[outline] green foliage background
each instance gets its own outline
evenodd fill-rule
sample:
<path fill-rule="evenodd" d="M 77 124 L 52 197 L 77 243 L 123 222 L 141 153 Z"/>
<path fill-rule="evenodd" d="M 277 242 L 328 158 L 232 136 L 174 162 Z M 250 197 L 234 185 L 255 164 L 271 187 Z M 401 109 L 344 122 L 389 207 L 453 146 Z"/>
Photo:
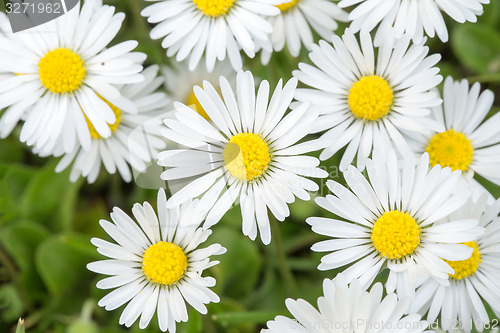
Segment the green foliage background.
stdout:
<path fill-rule="evenodd" d="M 132 205 L 136 202 L 148 201 L 154 205 L 156 201 L 156 191 L 124 183 L 119 176 L 101 175 L 96 184 L 90 185 L 81 180 L 75 183 L 69 182 L 69 171 L 57 174 L 53 171 L 57 161 L 51 158 L 41 159 L 30 153 L 29 149 L 19 142 L 19 129 L 8 138 L 0 141 L 0 332 L 15 332 L 18 318 L 24 317 L 27 332 L 110 333 L 127 331 L 117 323 L 122 308 L 110 313 L 97 306 L 97 301 L 107 293 L 94 287 L 100 278 L 85 268 L 88 262 L 101 259 L 89 241 L 93 237 L 109 239 L 97 223 L 101 219 L 108 219 L 112 207 L 118 206 L 130 213 Z M 228 212 L 215 228 L 209 242 L 219 242 L 229 251 L 218 259 L 222 262 L 207 272 L 217 278 L 217 286 L 212 289 L 221 297 L 221 303 L 209 305 L 209 315 L 203 316 L 194 311 L 189 312 L 189 322 L 177 325 L 179 332 L 256 332 L 269 320 L 280 314 L 289 315 L 283 302 L 287 297 L 303 298 L 315 305 L 317 296 L 322 295 L 322 279 L 334 277 L 335 272 L 319 272 L 316 268 L 322 256 L 310 251 L 310 245 L 323 238 L 313 233 L 304 221 L 308 217 L 326 215 L 312 201 L 306 202 L 298 201 L 291 205 L 291 215 L 284 224 L 272 221 L 273 241 L 268 247 L 242 236 L 239 207 Z M 500 96 L 500 2 L 492 0 L 476 24 L 459 24 L 447 19 L 451 38 L 449 43 L 443 44 L 438 39 L 428 40 L 432 53 L 441 53 L 443 58 L 439 65 L 443 76 L 452 75 L 456 79 L 467 78 L 471 83 L 478 81 Z M 133 38 L 141 42 L 138 49 L 148 54 L 147 64 L 163 64 L 168 63 L 159 41 L 153 41 L 147 36 L 151 27 L 139 14 L 146 3 L 139 0 L 104 0 L 128 15 L 115 43 Z M 257 77 L 269 80 L 273 86 L 279 78 L 288 79 L 299 61 L 308 62 L 307 51 L 303 51 L 298 59 L 291 58 L 286 51 L 274 55 L 269 66 L 260 66 L 260 59 L 247 59 L 245 64 Z M 335 180 L 343 182 L 337 168 L 339 158 L 338 154 L 322 164 Z M 146 331 L 140 331 L 136 323 L 129 332 L 158 332 L 155 317 Z M 487 185 L 496 198 L 500 196 L 500 187 Z M 498 97 L 493 113 L 499 110 Z M 324 181 L 320 181 L 324 192 Z"/>

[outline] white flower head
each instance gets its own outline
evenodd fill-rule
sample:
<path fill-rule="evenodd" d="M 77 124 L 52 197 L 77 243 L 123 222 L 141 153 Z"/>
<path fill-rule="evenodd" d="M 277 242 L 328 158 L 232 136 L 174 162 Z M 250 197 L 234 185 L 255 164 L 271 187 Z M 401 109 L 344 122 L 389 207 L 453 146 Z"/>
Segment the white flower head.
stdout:
<path fill-rule="evenodd" d="M 313 43 L 313 32 L 317 32 L 323 39 L 330 40 L 338 26 L 337 21 L 346 22 L 348 19 L 347 13 L 338 7 L 336 3 L 328 0 L 292 0 L 277 6 L 281 11 L 280 15 L 268 17 L 268 19 L 273 26 L 273 31 L 271 35 L 271 40 L 274 51 L 281 51 L 286 44 L 291 55 L 296 58 L 299 55 L 302 45 L 309 51 Z M 262 50 L 262 60 L 263 64 L 267 64 L 272 54 L 272 51 Z"/>
<path fill-rule="evenodd" d="M 447 284 L 449 275 L 455 272 L 444 260 L 465 260 L 471 256 L 472 249 L 460 243 L 474 240 L 484 230 L 476 219 L 468 218 L 440 224 L 436 223 L 463 205 L 470 196 L 470 191 L 456 192 L 456 186 L 460 178 L 460 171 L 451 172 L 450 168 L 435 167 L 428 170 L 429 157 L 426 153 L 415 163 L 412 155 L 407 155 L 400 170 L 394 151 L 388 151 L 385 157 L 378 149 L 374 154 L 373 160 L 368 160 L 366 168 L 368 179 L 354 166 L 349 166 L 343 174 L 349 189 L 331 180 L 326 183 L 332 194 L 316 199 L 316 203 L 339 218 L 312 217 L 307 219 L 314 232 L 333 238 L 313 245 L 312 250 L 319 252 L 332 252 L 323 257 L 318 268 L 324 270 L 336 269 L 348 265 L 343 272 L 348 279 L 359 278 L 363 285 L 371 284 L 379 272 L 386 266 L 390 271 L 386 286 L 389 292 L 397 289 L 398 296 L 413 295 L 417 276 L 427 273 L 443 284 Z"/>
<path fill-rule="evenodd" d="M 444 42 L 448 42 L 448 33 L 443 16 L 441 12 L 442 11 L 459 23 L 470 22 L 477 22 L 477 17 L 483 14 L 483 4 L 489 4 L 491 0 L 420 0 L 416 1 L 408 0 L 389 0 L 381 2 L 378 0 L 341 0 L 338 6 L 345 8 L 354 6 L 349 15 L 349 19 L 353 21 L 350 26 L 355 32 L 363 29 L 371 31 L 378 25 L 376 41 L 385 37 L 389 34 L 394 34 L 398 37 L 405 33 L 409 34 L 416 42 L 422 41 L 424 34 L 432 38 L 436 35 Z"/>
<path fill-rule="evenodd" d="M 448 263 L 455 271 L 450 277 L 450 286 L 444 286 L 431 279 L 423 279 L 420 285 L 416 290 L 415 298 L 411 306 L 412 311 L 417 311 L 423 314 L 427 313 L 428 322 L 433 322 L 440 316 L 439 324 L 444 330 L 453 331 L 454 327 L 469 333 L 474 326 L 481 333 L 487 325 L 491 326 L 490 318 L 484 304 L 489 304 L 495 315 L 500 318 L 500 269 L 498 265 L 500 261 L 500 199 L 488 206 L 487 201 L 487 195 L 482 195 L 476 204 L 471 200 L 463 207 L 449 216 L 444 222 L 455 219 L 472 218 L 479 220 L 479 225 L 485 228 L 485 233 L 479 236 L 476 240 L 464 243 L 474 250 L 471 257 L 462 261 L 448 261 Z"/>
<path fill-rule="evenodd" d="M 427 322 L 422 320 L 420 315 L 413 312 L 408 313 L 410 302 L 410 297 L 398 300 L 397 294 L 389 293 L 383 298 L 383 288 L 381 283 L 377 283 L 368 292 L 356 278 L 348 284 L 344 276 L 340 274 L 333 280 L 325 279 L 323 283 L 324 296 L 319 297 L 317 301 L 318 310 L 303 299 L 294 300 L 286 299 L 286 306 L 295 319 L 291 319 L 283 316 L 277 316 L 274 320 L 267 323 L 268 329 L 263 329 L 261 333 L 286 333 L 290 332 L 309 333 L 332 332 L 359 332 L 372 333 L 390 331 L 401 333 L 411 332 L 419 333 L 425 330 L 428 326 Z"/>
<path fill-rule="evenodd" d="M 430 108 L 440 104 L 441 100 L 436 92 L 430 90 L 438 85 L 443 78 L 438 74 L 439 69 L 433 66 L 439 61 L 440 55 L 427 56 L 429 48 L 421 44 L 411 44 L 409 36 L 404 36 L 395 43 L 385 43 L 375 50 L 370 36 L 367 32 L 360 32 L 360 42 L 348 28 L 342 37 L 334 36 L 332 40 L 333 45 L 323 41 L 313 47 L 309 56 L 314 65 L 299 63 L 299 69 L 292 74 L 311 88 L 297 89 L 295 98 L 300 102 L 310 103 L 312 109 L 318 111 L 320 115 L 313 132 L 326 132 L 320 137 L 321 144 L 324 148 L 319 159 L 327 159 L 344 147 L 346 148 L 340 163 L 340 169 L 344 170 L 356 157 L 358 168 L 362 170 L 373 149 L 385 149 L 389 147 L 403 151 L 410 148 L 401 133 L 408 131 L 417 132 L 430 127 L 440 129 L 437 124 L 428 118 Z"/>
<path fill-rule="evenodd" d="M 175 193 L 169 200 L 170 205 L 177 205 L 190 198 L 200 197 L 200 207 L 208 213 L 205 226 L 210 226 L 218 222 L 239 198 L 241 208 L 243 233 L 255 240 L 258 230 L 264 244 L 270 243 L 271 237 L 268 209 L 278 220 L 283 221 L 290 213 L 288 206 L 297 197 L 303 200 L 309 200 L 310 196 L 307 191 L 318 191 L 318 185 L 306 177 L 326 177 L 327 173 L 318 168 L 319 159 L 301 154 L 318 149 L 313 141 L 299 143 L 310 131 L 317 116 L 305 103 L 284 116 L 294 95 L 297 79 L 291 79 L 283 88 L 281 79 L 269 101 L 269 82 L 261 81 L 256 94 L 255 81 L 250 71 L 237 73 L 236 95 L 225 77 L 220 78 L 221 95 L 208 81 L 203 82 L 203 88 L 194 86 L 194 94 L 210 118 L 211 123 L 183 103 L 175 103 L 176 111 L 174 118 L 165 120 L 168 129 L 163 132 L 167 138 L 186 147 L 159 153 L 159 164 L 167 168 L 161 178 L 168 181 L 183 179 L 193 179 L 190 183 Z"/>
<path fill-rule="evenodd" d="M 236 71 L 242 69 L 241 49 L 252 59 L 255 55 L 256 50 L 262 47 L 272 51 L 268 35 L 272 32 L 272 27 L 265 17 L 280 14 L 279 9 L 275 5 L 280 5 L 283 0 L 147 0 L 156 2 L 145 8 L 141 13 L 151 23 L 160 23 L 149 33 L 152 39 L 163 38 L 162 45 L 166 50 L 167 57 L 176 55 L 176 60 L 180 61 L 189 58 L 189 69 L 193 71 L 204 54 L 207 71 L 212 71 L 217 60 L 221 61 L 228 57 L 231 64 Z"/>
<path fill-rule="evenodd" d="M 138 111 L 124 98 L 114 84 L 136 83 L 144 79 L 139 73 L 146 56 L 144 54 L 131 52 L 137 45 L 137 41 L 126 41 L 105 49 L 118 32 L 125 17 L 124 13 L 115 13 L 114 6 L 102 5 L 98 0 L 86 0 L 80 9 L 77 5 L 67 13 L 47 23 L 25 31 L 13 33 L 5 21 L 0 28 L 0 51 L 4 59 L 0 74 L 4 77 L 0 95 L 0 109 L 7 108 L 0 120 L 0 137 L 7 137 L 20 120 L 24 120 L 20 139 L 41 153 L 50 154 L 57 143 L 62 141 L 65 153 L 73 151 L 76 145 L 82 145 L 87 151 L 90 147 L 90 134 L 86 119 L 92 124 L 99 135 L 106 138 L 111 136 L 110 126 L 117 121 L 115 114 L 106 101 L 113 100 L 115 106 L 133 113 Z"/>
<path fill-rule="evenodd" d="M 130 327 L 139 317 L 139 328 L 146 328 L 156 311 L 161 331 L 176 332 L 176 322 L 184 322 L 188 320 L 186 302 L 202 314 L 207 314 L 206 304 L 219 301 L 219 297 L 208 288 L 215 286 L 215 278 L 201 276 L 204 270 L 219 263 L 218 261 L 210 261 L 210 256 L 223 254 L 227 250 L 219 244 L 213 244 L 205 248 L 197 248 L 208 239 L 212 230 L 199 228 L 204 216 L 196 209 L 196 202 L 189 201 L 179 207 L 167 209 L 165 193 L 161 188 L 158 194 L 158 216 L 149 203 L 135 204 L 132 210 L 136 222 L 116 206 L 110 215 L 113 222 L 101 220 L 100 224 L 117 244 L 96 238 L 92 238 L 92 243 L 97 247 L 97 251 L 110 259 L 90 263 L 86 266 L 90 271 L 111 276 L 97 282 L 97 287 L 101 289 L 114 289 L 97 303 L 109 311 L 116 309 L 128 302 L 119 320 L 120 324 Z"/>
<path fill-rule="evenodd" d="M 463 178 L 474 191 L 475 200 L 483 193 L 488 192 L 473 177 L 475 173 L 485 178 L 496 185 L 500 185 L 500 175 L 498 171 L 500 167 L 500 112 L 485 120 L 493 105 L 494 95 L 492 91 L 488 90 L 480 92 L 480 84 L 476 83 L 469 87 L 469 83 L 465 80 L 455 82 L 451 77 L 447 77 L 444 84 L 443 93 L 443 105 L 432 108 L 431 118 L 442 126 L 442 131 L 428 130 L 417 133 L 405 133 L 410 145 L 417 154 L 427 151 L 430 157 L 430 162 L 432 166 L 439 164 L 443 167 L 449 167 L 453 170 L 462 170 Z"/>
<path fill-rule="evenodd" d="M 156 91 L 163 83 L 163 78 L 157 75 L 159 67 L 155 65 L 147 68 L 141 73 L 146 79 L 139 83 L 117 86 L 120 94 L 130 102 L 137 111 L 136 113 L 130 113 L 129 108 L 121 109 L 113 104 L 113 100 L 105 102 L 113 111 L 116 117 L 115 123 L 109 126 L 112 134 L 107 138 L 102 137 L 87 118 L 86 124 L 90 131 L 90 149 L 86 150 L 75 144 L 75 149 L 68 153 L 64 153 L 64 146 L 61 141 L 55 146 L 53 155 L 57 156 L 64 155 L 56 168 L 56 172 L 61 172 L 72 164 L 70 177 L 71 181 L 75 181 L 81 176 L 86 177 L 89 183 L 95 182 L 103 165 L 108 173 L 114 174 L 117 170 L 125 182 L 129 182 L 133 179 L 130 167 L 137 172 L 145 172 L 149 165 L 156 160 L 158 152 L 166 147 L 165 139 L 160 135 L 163 127 L 162 115 L 166 110 L 169 100 L 165 93 Z"/>

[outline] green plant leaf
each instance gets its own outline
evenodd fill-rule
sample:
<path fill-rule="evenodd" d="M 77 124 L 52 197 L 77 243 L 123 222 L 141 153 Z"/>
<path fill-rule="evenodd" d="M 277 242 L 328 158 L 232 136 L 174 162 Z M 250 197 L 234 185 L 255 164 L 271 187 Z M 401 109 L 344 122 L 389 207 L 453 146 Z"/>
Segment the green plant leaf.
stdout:
<path fill-rule="evenodd" d="M 214 230 L 214 235 L 210 238 L 211 242 L 216 242 L 231 250 L 218 258 L 212 258 L 221 262 L 213 268 L 218 283 L 217 288 L 222 288 L 224 293 L 232 297 L 237 298 L 247 294 L 248 290 L 253 290 L 261 270 L 262 261 L 256 245 L 239 231 L 223 227 Z"/>
<path fill-rule="evenodd" d="M 101 259 L 86 236 L 73 234 L 60 234 L 47 239 L 38 247 L 35 258 L 36 266 L 44 283 L 52 295 L 57 296 L 62 296 L 67 303 L 73 303 L 76 305 L 70 307 L 78 309 L 83 301 L 87 296 L 92 274 L 85 268 L 88 262 Z"/>
<path fill-rule="evenodd" d="M 496 30 L 486 25 L 478 23 L 476 24 L 462 24 L 456 27 L 451 37 L 451 45 L 454 53 L 464 65 L 481 74 L 500 72 L 500 33 Z"/>
<path fill-rule="evenodd" d="M 54 172 L 55 163 L 48 163 L 33 179 L 29 184 L 23 199 L 23 209 L 26 218 L 42 223 L 54 231 L 65 230 L 69 230 L 71 226 L 72 215 L 76 201 L 78 191 L 81 185 L 81 181 L 72 184 L 69 179 L 69 170 L 59 174 Z"/>

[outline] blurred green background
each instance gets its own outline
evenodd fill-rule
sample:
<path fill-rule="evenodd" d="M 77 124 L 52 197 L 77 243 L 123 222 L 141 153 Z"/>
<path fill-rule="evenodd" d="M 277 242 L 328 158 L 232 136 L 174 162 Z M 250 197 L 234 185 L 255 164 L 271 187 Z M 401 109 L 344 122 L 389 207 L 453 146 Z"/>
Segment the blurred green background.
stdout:
<path fill-rule="evenodd" d="M 98 307 L 96 302 L 108 292 L 99 290 L 94 285 L 101 278 L 85 269 L 88 262 L 101 259 L 90 242 L 91 237 L 109 238 L 97 223 L 101 219 L 108 219 L 112 207 L 117 206 L 130 213 L 133 203 L 147 201 L 156 205 L 156 191 L 124 183 L 118 175 L 110 176 L 102 173 L 96 184 L 89 185 L 83 180 L 73 183 L 69 182 L 69 172 L 57 174 L 53 171 L 57 161 L 51 158 L 42 159 L 30 153 L 29 149 L 18 141 L 19 133 L 18 129 L 8 138 L 0 141 L 0 332 L 15 332 L 18 317 L 24 317 L 27 332 L 89 333 L 138 332 L 159 332 L 155 317 L 147 330 L 139 331 L 137 323 L 129 330 L 119 325 L 118 320 L 123 307 L 110 313 Z M 229 250 L 217 259 L 222 262 L 207 272 L 218 280 L 213 290 L 222 298 L 220 304 L 209 304 L 209 315 L 203 316 L 190 310 L 189 321 L 178 325 L 179 332 L 256 332 L 269 320 L 280 314 L 288 315 L 283 301 L 288 297 L 303 298 L 315 305 L 318 296 L 322 295 L 322 279 L 334 277 L 334 272 L 319 272 L 316 268 L 322 255 L 310 252 L 310 245 L 323 238 L 311 232 L 305 221 L 306 217 L 326 215 L 312 201 L 306 202 L 299 201 L 291 205 L 291 215 L 284 224 L 273 221 L 273 242 L 268 246 L 263 246 L 259 241 L 253 242 L 242 235 L 239 207 L 228 212 L 220 223 L 213 228 L 214 232 L 207 243 L 219 242 Z M 439 65 L 443 76 L 453 75 L 455 79 L 467 78 L 471 82 L 478 81 L 500 96 L 500 2 L 493 0 L 476 24 L 459 24 L 447 19 L 451 38 L 449 43 L 443 45 L 437 38 L 428 42 L 432 53 L 441 53 L 443 58 Z M 148 54 L 147 64 L 163 64 L 168 63 L 159 41 L 151 41 L 148 34 L 151 27 L 139 13 L 146 3 L 138 0 L 103 0 L 128 15 L 115 43 L 133 38 L 140 42 L 138 50 Z M 260 66 L 260 58 L 246 60 L 245 67 L 253 71 L 255 76 L 269 80 L 273 86 L 280 78 L 288 80 L 299 61 L 308 62 L 307 51 L 303 51 L 298 59 L 291 58 L 286 51 L 274 55 L 268 67 Z M 340 153 L 322 164 L 334 180 L 343 182 L 337 168 Z M 500 187 L 487 185 L 496 198 L 500 196 Z M 497 99 L 493 113 L 498 111 L 500 104 Z M 319 182 L 324 192 L 324 181 Z"/>

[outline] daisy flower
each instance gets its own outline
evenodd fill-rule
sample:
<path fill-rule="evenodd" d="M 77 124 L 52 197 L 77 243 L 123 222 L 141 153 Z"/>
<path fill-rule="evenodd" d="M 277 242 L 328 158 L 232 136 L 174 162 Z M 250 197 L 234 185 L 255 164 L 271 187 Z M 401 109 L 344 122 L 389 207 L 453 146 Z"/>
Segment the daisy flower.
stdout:
<path fill-rule="evenodd" d="M 324 279 L 323 284 L 324 296 L 319 297 L 317 301 L 318 310 L 306 301 L 302 299 L 295 300 L 287 299 L 285 303 L 289 311 L 297 319 L 292 319 L 282 316 L 277 316 L 274 320 L 267 323 L 268 329 L 263 329 L 261 333 L 283 333 L 292 332 L 309 333 L 332 332 L 362 332 L 371 333 L 391 331 L 402 333 L 408 332 L 419 333 L 425 330 L 428 326 L 427 322 L 422 320 L 420 314 L 414 313 L 404 316 L 408 311 L 410 303 L 409 298 L 398 300 L 396 294 L 390 293 L 383 297 L 383 286 L 379 283 L 375 284 L 368 292 L 357 279 L 353 280 L 348 284 L 340 273 L 334 280 Z"/>
<path fill-rule="evenodd" d="M 207 313 L 206 304 L 219 301 L 219 297 L 208 288 L 214 286 L 216 282 L 214 278 L 201 276 L 203 271 L 219 263 L 218 261 L 210 261 L 210 256 L 223 254 L 227 250 L 219 244 L 213 244 L 205 248 L 197 249 L 211 235 L 211 230 L 199 228 L 204 216 L 196 209 L 196 202 L 189 201 L 177 208 L 166 208 L 166 196 L 161 188 L 158 194 L 158 217 L 147 201 L 143 205 L 135 204 L 132 210 L 137 222 L 116 206 L 110 215 L 113 223 L 101 219 L 100 224 L 107 233 L 115 240 L 117 244 L 96 238 L 91 240 L 99 252 L 110 259 L 90 263 L 86 266 L 90 271 L 111 276 L 97 282 L 97 287 L 101 289 L 114 289 L 97 303 L 109 311 L 116 309 L 128 302 L 119 319 L 120 324 L 129 327 L 139 318 L 139 328 L 146 329 L 156 310 L 160 329 L 164 331 L 176 332 L 176 322 L 185 322 L 188 318 L 186 302 L 203 315 Z"/>
<path fill-rule="evenodd" d="M 100 4 L 98 0 L 86 0 L 82 7 L 76 6 L 67 13 L 50 22 L 22 32 L 13 33 L 9 25 L 4 23 L 0 28 L 0 51 L 4 65 L 0 69 L 0 73 L 4 77 L 0 91 L 0 109 L 7 108 L 0 120 L 0 137 L 7 137 L 21 119 L 25 120 L 21 132 L 20 140 L 40 151 L 50 151 L 58 141 L 63 142 L 65 151 L 70 153 L 78 142 L 67 138 L 75 133 L 84 149 L 90 149 L 90 131 L 86 125 L 85 116 L 89 120 L 100 135 L 107 138 L 111 135 L 110 125 L 116 124 L 116 117 L 112 109 L 103 99 L 116 101 L 114 105 L 132 112 L 137 111 L 120 94 L 119 90 L 112 84 L 140 82 L 143 78 L 139 73 L 142 69 L 141 63 L 146 58 L 143 53 L 130 53 L 137 45 L 137 41 L 127 41 L 105 49 L 118 32 L 125 17 L 124 13 L 115 13 L 115 7 Z"/>
<path fill-rule="evenodd" d="M 330 40 L 338 26 L 337 21 L 347 22 L 347 13 L 339 8 L 336 3 L 328 0 L 291 0 L 277 6 L 281 11 L 281 15 L 269 17 L 269 20 L 273 26 L 273 31 L 271 36 L 271 40 L 274 51 L 282 51 L 286 42 L 290 54 L 294 57 L 298 57 L 302 44 L 309 51 L 313 42 L 313 31 L 318 33 L 324 39 Z M 263 64 L 267 64 L 273 52 L 264 50 L 262 52 L 262 60 Z"/>
<path fill-rule="evenodd" d="M 500 175 L 498 171 L 500 167 L 500 113 L 495 114 L 490 119 L 484 120 L 493 106 L 494 96 L 493 91 L 487 90 L 480 92 L 480 83 L 475 83 L 471 88 L 466 80 L 454 81 L 451 77 L 447 77 L 444 84 L 443 99 L 443 105 L 432 109 L 431 118 L 439 123 L 444 128 L 439 131 L 423 131 L 419 133 L 406 133 L 413 150 L 419 154 L 425 151 L 429 153 L 431 166 L 438 165 L 449 167 L 453 170 L 461 170 L 463 178 L 474 191 L 474 197 L 477 199 L 481 193 L 488 192 L 473 177 L 475 173 L 500 186 Z"/>
<path fill-rule="evenodd" d="M 421 44 L 410 45 L 410 39 L 406 35 L 394 44 L 387 43 L 378 48 L 376 58 L 371 38 L 367 32 L 360 32 L 360 45 L 350 30 L 346 29 L 342 39 L 337 36 L 332 37 L 333 46 L 322 40 L 318 45 L 314 45 L 309 56 L 315 67 L 301 62 L 293 75 L 314 89 L 297 89 L 295 97 L 298 101 L 311 103 L 313 109 L 318 111 L 320 115 L 313 132 L 327 131 L 319 138 L 325 148 L 321 154 L 319 159 L 327 159 L 343 147 L 347 146 L 340 163 L 340 169 L 344 170 L 357 156 L 357 167 L 362 170 L 373 148 L 385 149 L 392 146 L 402 151 L 408 149 L 408 145 L 400 132 L 423 130 L 429 128 L 441 129 L 437 124 L 428 119 L 429 108 L 440 104 L 441 101 L 437 93 L 428 91 L 441 82 L 442 78 L 438 73 L 439 69 L 433 66 L 439 61 L 440 55 L 427 56 L 429 48 Z"/>
<path fill-rule="evenodd" d="M 206 228 L 217 223 L 239 198 L 241 208 L 243 233 L 254 240 L 258 230 L 264 244 L 270 243 L 271 237 L 270 224 L 267 209 L 281 222 L 290 214 L 288 206 L 297 197 L 303 200 L 309 200 L 310 196 L 307 191 L 318 191 L 318 185 L 305 177 L 326 177 L 327 173 L 318 168 L 319 162 L 317 158 L 301 154 L 317 149 L 313 141 L 296 144 L 308 134 L 318 115 L 308 110 L 308 106 L 303 104 L 284 116 L 293 97 L 297 80 L 292 78 L 283 88 L 280 80 L 269 102 L 269 82 L 262 80 L 256 94 L 253 74 L 240 71 L 236 77 L 236 97 L 226 78 L 220 77 L 221 97 L 209 82 L 203 81 L 203 88 L 196 86 L 194 92 L 201 105 L 211 119 L 211 123 L 187 106 L 175 102 L 176 111 L 174 119 L 164 120 L 168 128 L 164 133 L 167 138 L 186 147 L 159 153 L 159 164 L 168 168 L 162 175 L 162 179 L 170 181 L 195 177 L 190 183 L 174 194 L 168 201 L 172 207 L 192 198 L 200 197 L 200 208 L 208 213 L 205 223 Z"/>
<path fill-rule="evenodd" d="M 151 30 L 150 35 L 152 39 L 164 38 L 161 46 L 166 49 L 166 54 L 170 57 L 176 54 L 176 61 L 182 61 L 189 57 L 189 69 L 194 70 L 204 53 L 206 66 L 209 72 L 213 70 L 216 60 L 223 61 L 227 56 L 235 71 L 243 69 L 240 48 L 252 59 L 257 49 L 263 47 L 272 50 L 269 39 L 272 27 L 265 17 L 280 14 L 279 9 L 273 5 L 280 5 L 283 0 L 147 0 L 157 2 L 144 9 L 141 13 L 151 23 L 160 23 Z"/>
<path fill-rule="evenodd" d="M 487 302 L 498 318 L 500 314 L 500 269 L 498 265 L 500 261 L 500 198 L 491 205 L 487 205 L 487 198 L 484 194 L 475 204 L 471 201 L 465 206 L 451 215 L 448 219 L 473 218 L 479 220 L 481 226 L 485 228 L 486 232 L 474 241 L 464 243 L 474 250 L 470 258 L 462 261 L 448 261 L 448 264 L 456 271 L 450 277 L 451 282 L 449 286 L 443 286 L 428 278 L 417 288 L 415 298 L 411 305 L 411 309 L 427 315 L 428 322 L 434 322 L 440 314 L 439 323 L 444 330 L 452 330 L 457 328 L 470 332 L 473 325 L 481 333 L 486 325 L 490 323 L 490 319 L 484 305 Z"/>
<path fill-rule="evenodd" d="M 170 94 L 172 102 L 178 101 L 191 107 L 203 117 L 209 121 L 209 118 L 194 94 L 193 89 L 194 85 L 201 85 L 205 80 L 211 83 L 220 94 L 220 88 L 218 85 L 220 75 L 226 77 L 233 87 L 236 79 L 236 74 L 227 60 L 216 63 L 213 71 L 209 73 L 204 63 L 200 63 L 193 71 L 189 71 L 187 62 L 176 63 L 171 67 L 165 66 L 161 69 L 165 78 L 165 84 L 166 88 Z"/>
<path fill-rule="evenodd" d="M 163 83 L 163 77 L 157 77 L 159 66 L 152 66 L 141 72 L 146 79 L 142 82 L 133 84 L 118 86 L 120 94 L 132 102 L 132 108 L 137 110 L 137 113 L 129 113 L 130 107 L 123 110 L 114 105 L 112 101 L 103 100 L 113 111 L 116 117 L 116 121 L 113 125 L 109 125 L 111 136 L 107 138 L 102 137 L 88 119 L 80 126 L 87 126 L 90 133 L 90 149 L 86 150 L 77 144 L 72 152 L 64 154 L 64 147 L 61 141 L 55 149 L 55 156 L 64 155 L 56 168 L 56 172 L 61 172 L 72 164 L 70 179 L 74 182 L 81 176 L 86 177 L 89 183 L 93 183 L 99 175 L 102 163 L 108 173 L 113 174 L 117 171 L 126 182 L 133 180 L 129 165 L 135 171 L 144 172 L 150 163 L 155 160 L 159 151 L 164 149 L 166 145 L 161 133 L 163 123 L 159 116 L 164 112 L 169 101 L 165 93 L 156 91 Z M 67 140 L 75 140 L 76 134 L 66 136 Z"/>
<path fill-rule="evenodd" d="M 318 270 L 329 270 L 351 265 L 343 271 L 347 279 L 359 278 L 363 285 L 370 285 L 378 273 L 386 267 L 390 270 L 386 286 L 389 292 L 397 289 L 398 296 L 413 295 L 417 276 L 427 272 L 442 284 L 448 284 L 448 274 L 453 274 L 455 270 L 443 260 L 465 260 L 471 256 L 472 249 L 460 243 L 475 240 L 484 230 L 477 220 L 467 218 L 437 225 L 436 222 L 462 206 L 471 194 L 467 191 L 455 191 L 461 172 L 437 166 L 428 171 L 429 156 L 424 153 L 416 164 L 412 155 L 407 155 L 400 170 L 395 151 L 388 151 L 385 157 L 378 149 L 374 154 L 373 160 L 369 160 L 366 167 L 368 179 L 354 166 L 349 166 L 343 174 L 349 189 L 331 180 L 326 183 L 332 194 L 315 199 L 318 205 L 340 218 L 313 217 L 306 219 L 314 232 L 333 238 L 313 244 L 312 250 L 318 252 L 332 252 L 322 257 Z"/>
<path fill-rule="evenodd" d="M 483 4 L 489 4 L 491 0 L 421 0 L 417 1 L 405 0 L 390 0 L 381 2 L 380 0 L 341 0 L 338 5 L 343 8 L 354 6 L 349 15 L 349 19 L 353 21 L 350 26 L 354 31 L 365 29 L 371 32 L 378 24 L 377 37 L 382 37 L 394 32 L 396 36 L 400 36 L 404 33 L 408 33 L 416 42 L 420 42 L 423 38 L 424 34 L 432 38 L 436 35 L 444 42 L 448 42 L 448 32 L 441 11 L 445 12 L 449 16 L 456 21 L 460 23 L 468 22 L 477 22 L 477 17 L 483 14 Z"/>

